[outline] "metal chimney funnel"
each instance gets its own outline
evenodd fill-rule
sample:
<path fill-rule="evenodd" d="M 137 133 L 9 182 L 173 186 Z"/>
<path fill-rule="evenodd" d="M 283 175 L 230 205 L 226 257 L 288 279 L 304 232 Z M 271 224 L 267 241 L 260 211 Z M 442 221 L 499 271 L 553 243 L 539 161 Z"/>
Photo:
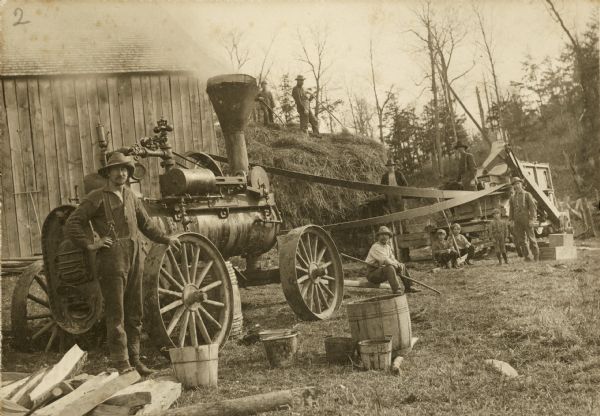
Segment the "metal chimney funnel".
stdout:
<path fill-rule="evenodd" d="M 218 75 L 207 80 L 207 92 L 217 115 L 225 140 L 226 150 L 230 168 L 230 174 L 236 174 L 242 171 L 248 174 L 249 164 L 244 132 L 249 116 L 255 106 L 255 99 L 258 93 L 258 86 L 254 77 L 242 74 Z"/>

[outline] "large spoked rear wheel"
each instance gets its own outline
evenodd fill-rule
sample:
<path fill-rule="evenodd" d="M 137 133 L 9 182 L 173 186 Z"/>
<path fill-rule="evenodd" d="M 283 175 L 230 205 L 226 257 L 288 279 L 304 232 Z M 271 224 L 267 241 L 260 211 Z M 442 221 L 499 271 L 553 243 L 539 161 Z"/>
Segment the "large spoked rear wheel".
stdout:
<path fill-rule="evenodd" d="M 164 245 L 154 244 L 147 255 L 144 272 L 144 301 L 145 327 L 151 338 L 161 350 L 177 347 L 206 345 L 212 343 L 224 344 L 230 333 L 233 317 L 233 293 L 232 282 L 225 261 L 213 243 L 205 237 L 196 233 L 185 232 L 178 235 L 182 245 L 181 250 L 173 250 Z"/>
<path fill-rule="evenodd" d="M 67 334 L 57 323 L 52 314 L 48 292 L 49 287 L 42 259 L 33 263 L 21 274 L 13 292 L 11 308 L 11 327 L 16 347 L 27 349 L 43 349 L 47 352 L 51 350 L 61 350 L 65 345 L 65 338 Z"/>
<path fill-rule="evenodd" d="M 328 319 L 340 307 L 343 297 L 343 272 L 341 258 L 334 242 L 326 231 L 316 225 L 311 225 L 291 230 L 287 235 L 279 237 L 278 242 L 280 276 L 284 294 L 291 308 L 302 320 L 321 320 Z"/>

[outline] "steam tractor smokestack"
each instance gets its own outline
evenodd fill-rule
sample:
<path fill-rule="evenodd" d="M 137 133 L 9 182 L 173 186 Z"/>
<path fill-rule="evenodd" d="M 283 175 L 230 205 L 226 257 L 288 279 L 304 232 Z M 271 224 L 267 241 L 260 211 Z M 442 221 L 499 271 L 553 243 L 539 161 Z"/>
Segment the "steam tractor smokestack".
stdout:
<path fill-rule="evenodd" d="M 212 77 L 207 82 L 207 92 L 217 115 L 224 135 L 226 150 L 230 168 L 230 174 L 236 174 L 242 171 L 248 174 L 248 157 L 244 133 L 249 116 L 253 109 L 258 89 L 255 77 L 242 74 L 231 74 Z"/>

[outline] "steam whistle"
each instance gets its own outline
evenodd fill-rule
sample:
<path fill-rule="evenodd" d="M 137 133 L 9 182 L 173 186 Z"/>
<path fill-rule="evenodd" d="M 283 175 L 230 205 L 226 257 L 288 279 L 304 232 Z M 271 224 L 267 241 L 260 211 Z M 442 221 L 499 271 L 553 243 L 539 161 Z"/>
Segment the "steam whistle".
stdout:
<path fill-rule="evenodd" d="M 106 156 L 108 145 L 104 128 L 103 124 L 97 123 L 96 130 L 98 139 L 98 143 L 100 150 L 100 162 L 101 166 L 105 166 L 107 162 Z"/>

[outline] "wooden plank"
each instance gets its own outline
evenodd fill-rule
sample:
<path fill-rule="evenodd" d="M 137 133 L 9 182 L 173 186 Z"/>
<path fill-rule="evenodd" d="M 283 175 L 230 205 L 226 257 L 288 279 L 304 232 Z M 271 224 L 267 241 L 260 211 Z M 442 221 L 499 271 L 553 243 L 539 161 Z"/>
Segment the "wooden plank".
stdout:
<path fill-rule="evenodd" d="M 152 402 L 152 396 L 151 392 L 147 391 L 139 391 L 135 392 L 123 394 L 122 392 L 119 392 L 108 399 L 104 403 L 104 404 L 116 406 L 125 406 L 130 408 L 132 407 L 143 406 L 147 404 Z"/>
<path fill-rule="evenodd" d="M 0 136 L 3 138 L 0 143 L 0 166 L 2 174 L 0 178 L 2 185 L 2 241 L 2 257 L 16 257 L 20 256 L 20 249 L 18 235 L 17 218 L 14 194 L 14 184 L 13 171 L 14 167 L 12 163 L 10 135 L 15 133 L 10 133 L 7 115 L 7 106 L 3 105 L 5 94 L 4 83 L 0 81 L 0 97 L 3 103 L 0 107 Z"/>
<path fill-rule="evenodd" d="M 90 139 L 89 145 L 91 148 L 90 152 L 91 158 L 91 164 L 89 168 L 90 170 L 88 173 L 97 171 L 101 167 L 100 162 L 100 150 L 98 144 L 98 139 L 96 129 L 97 124 L 101 123 L 102 118 L 100 112 L 98 95 L 98 91 L 95 78 L 91 77 L 85 78 L 85 87 L 87 100 L 87 104 L 89 116 L 88 119 L 89 123 Z"/>
<path fill-rule="evenodd" d="M 63 96 L 61 81 L 57 79 L 51 79 L 52 99 L 52 108 L 54 127 L 56 152 L 58 165 L 60 189 L 60 204 L 68 204 L 70 195 L 72 191 L 68 174 L 69 162 L 67 151 L 67 140 L 64 115 Z"/>
<path fill-rule="evenodd" d="M 85 79 L 78 77 L 74 81 L 75 89 L 76 105 L 77 113 L 80 149 L 82 156 L 82 166 L 84 175 L 95 172 L 94 167 L 93 146 L 95 148 L 92 137 L 92 130 L 90 124 L 90 115 L 88 107 L 87 89 Z M 82 195 L 83 187 L 80 191 L 80 195 Z"/>
<path fill-rule="evenodd" d="M 27 195 L 22 193 L 27 190 L 24 175 L 24 165 L 22 157 L 23 150 L 21 143 L 17 97 L 16 86 L 14 80 L 4 80 L 4 94 L 8 125 L 13 183 L 17 230 L 15 236 L 18 240 L 19 244 L 19 253 L 24 256 L 32 254 L 31 237 L 28 225 L 29 216 L 28 211 Z"/>
<path fill-rule="evenodd" d="M 92 384 L 99 376 L 82 385 L 72 393 L 41 409 L 41 415 L 81 416 L 84 415 L 113 395 L 123 389 L 136 382 L 142 377 L 134 370 L 121 374 L 114 378 L 110 376 L 106 376 L 101 380 L 96 383 L 92 389 L 85 388 L 87 384 Z M 50 413 L 45 410 L 49 407 L 54 407 Z"/>
<path fill-rule="evenodd" d="M 5 399 L 0 399 L 0 415 L 7 416 L 12 415 L 10 416 L 25 415 L 30 411 L 28 409 L 13 402 L 13 401 Z"/>
<path fill-rule="evenodd" d="M 31 374 L 32 373 L 18 372 L 4 372 L 4 371 L 0 373 L 0 380 L 2 384 L 2 387 L 9 384 L 23 379 L 30 376 Z"/>
<path fill-rule="evenodd" d="M 33 415 L 40 416 L 50 416 L 59 415 L 63 416 L 62 412 L 70 406 L 76 406 L 78 400 L 87 395 L 93 394 L 96 390 L 104 385 L 111 382 L 119 377 L 119 373 L 115 371 L 111 373 L 104 372 L 90 379 L 85 382 L 73 392 L 50 404 L 37 410 Z"/>
<path fill-rule="evenodd" d="M 29 393 L 35 388 L 49 370 L 48 368 L 42 368 L 28 378 L 27 382 L 22 385 L 12 396 L 11 394 L 10 400 L 18 404 L 27 408 L 31 408 L 32 403 L 29 397 Z"/>
<path fill-rule="evenodd" d="M 191 113 L 190 103 L 189 84 L 188 76 L 183 75 L 178 77 L 179 81 L 182 122 L 183 140 L 183 146 L 182 151 L 193 150 L 194 148 L 192 128 Z"/>
<path fill-rule="evenodd" d="M 55 137 L 55 130 L 52 106 L 52 90 L 50 80 L 42 78 L 38 80 L 38 85 L 42 123 L 42 127 L 47 185 L 49 208 L 53 209 L 61 204 L 60 195 L 60 174 L 57 157 Z"/>
<path fill-rule="evenodd" d="M 214 135 L 214 128 L 212 120 L 212 113 L 213 109 L 208 95 L 206 92 L 206 86 L 205 82 L 198 80 L 198 85 L 199 95 L 202 105 L 202 115 L 203 151 L 208 152 L 218 152 L 217 144 Z"/>
<path fill-rule="evenodd" d="M 107 80 L 108 97 L 110 120 L 111 144 L 109 147 L 110 150 L 116 150 L 119 148 L 123 147 L 123 142 L 121 130 L 121 119 L 119 107 L 119 95 L 117 85 L 117 78 L 113 77 L 109 77 Z"/>
<path fill-rule="evenodd" d="M 29 376 L 17 381 L 13 383 L 7 385 L 0 388 L 0 398 L 8 398 L 11 396 L 28 381 L 31 376 Z"/>
<path fill-rule="evenodd" d="M 188 85 L 190 100 L 190 106 L 191 128 L 193 149 L 197 151 L 202 151 L 203 148 L 202 143 L 203 138 L 202 133 L 202 115 L 201 110 L 202 110 L 198 88 L 198 82 L 196 77 L 191 76 L 188 81 Z"/>
<path fill-rule="evenodd" d="M 181 384 L 172 378 L 160 378 L 156 379 L 151 379 L 131 385 L 119 393 L 122 394 L 129 394 L 137 392 L 150 392 L 152 397 L 152 401 L 137 412 L 136 416 L 154 415 L 161 414 L 165 411 L 170 408 L 173 403 L 178 399 L 181 394 L 182 390 Z"/>
<path fill-rule="evenodd" d="M 142 137 L 146 136 L 145 132 L 144 111 L 142 92 L 141 79 L 139 76 L 131 76 L 131 87 L 133 111 L 133 119 L 134 135 L 137 141 Z M 148 196 L 151 188 L 150 178 L 148 177 L 141 182 L 141 190 L 142 194 Z M 144 158 L 137 161 L 143 164 L 148 172 L 150 171 L 150 160 L 153 158 Z"/>
<path fill-rule="evenodd" d="M 128 416 L 130 412 L 130 407 L 124 406 L 113 405 L 105 404 L 99 404 L 90 414 L 90 416 Z"/>
<path fill-rule="evenodd" d="M 68 156 L 68 161 L 66 173 L 68 173 L 69 179 L 69 188 L 67 192 L 67 198 L 74 198 L 76 186 L 81 197 L 83 189 L 83 179 L 84 173 L 81 149 L 79 127 L 75 89 L 75 84 L 73 79 L 66 78 L 61 81 L 63 94 L 64 121 L 66 137 L 66 152 Z"/>
<path fill-rule="evenodd" d="M 53 388 L 82 368 L 87 356 L 86 352 L 82 350 L 75 344 L 62 358 L 57 364 L 55 364 L 36 387 L 29 395 L 32 402 L 36 405 L 44 401 L 50 395 Z"/>
<path fill-rule="evenodd" d="M 144 130 L 144 135 L 150 137 L 154 134 L 153 129 L 160 116 L 160 86 L 158 76 L 154 75 L 151 76 L 145 75 L 141 77 L 141 88 L 143 112 Z M 150 158 L 148 161 L 148 173 L 146 181 L 148 184 L 148 195 L 152 197 L 160 197 L 159 185 L 160 161 L 158 158 Z"/>
<path fill-rule="evenodd" d="M 131 80 L 129 75 L 124 75 L 117 78 L 120 118 L 121 116 L 121 130 L 123 146 L 130 146 L 136 142 L 134 122 Z"/>
<path fill-rule="evenodd" d="M 33 243 L 35 253 L 41 252 L 41 227 L 46 216 L 50 209 L 46 161 L 45 150 L 45 140 L 43 128 L 43 122 L 41 110 L 41 105 L 37 80 L 30 78 L 27 82 L 29 109 L 31 126 L 32 152 L 34 164 L 35 180 L 35 185 L 38 192 L 35 194 L 35 198 L 28 197 L 33 206 L 34 200 L 37 205 L 35 208 L 34 217 L 40 228 L 36 228 L 39 234 Z"/>
<path fill-rule="evenodd" d="M 175 151 L 180 152 L 184 152 L 183 127 L 183 120 L 180 95 L 181 97 L 180 89 L 179 76 L 175 75 L 171 75 L 170 78 L 171 103 L 172 109 L 172 118 L 171 122 L 173 125 L 173 132 L 172 136 Z"/>

